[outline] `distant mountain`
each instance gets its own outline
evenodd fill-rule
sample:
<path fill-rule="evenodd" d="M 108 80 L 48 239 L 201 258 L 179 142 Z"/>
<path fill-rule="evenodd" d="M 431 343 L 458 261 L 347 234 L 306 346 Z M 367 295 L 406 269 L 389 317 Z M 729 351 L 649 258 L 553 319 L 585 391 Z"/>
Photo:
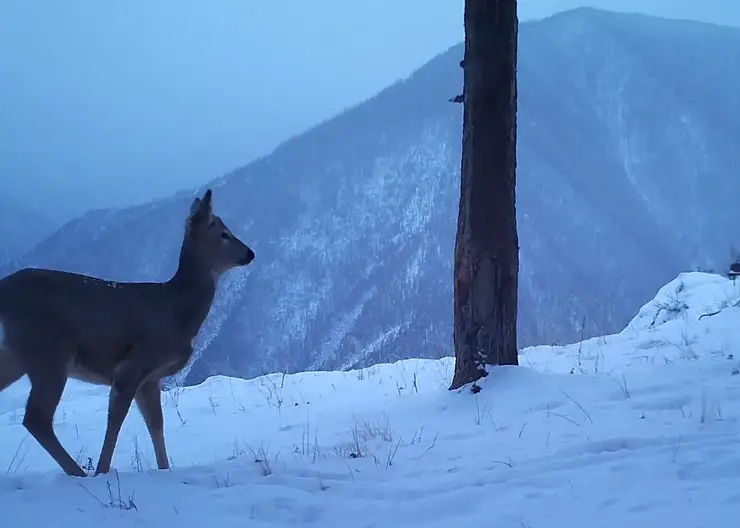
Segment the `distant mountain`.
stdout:
<path fill-rule="evenodd" d="M 520 244 L 520 345 L 569 341 L 619 331 L 660 286 L 685 269 L 725 267 L 740 218 L 737 197 L 740 125 L 740 30 L 698 23 L 579 9 L 520 26 L 518 205 Z M 460 91 L 462 46 L 456 46 L 367 102 L 282 145 L 270 155 L 214 181 L 214 208 L 256 250 L 257 258 L 246 272 L 233 272 L 225 282 L 199 342 L 200 354 L 186 377 L 189 384 L 216 373 L 249 377 L 265 372 L 347 368 L 404 357 L 438 357 L 452 352 L 452 257 L 459 193 L 461 107 L 446 101 Z M 12 266 L 44 265 L 126 280 L 164 279 L 174 271 L 186 213 L 195 190 L 138 208 L 92 212 L 62 228 Z"/>
<path fill-rule="evenodd" d="M 0 191 L 0 265 L 8 262 L 12 259 L 19 257 L 31 249 L 45 237 L 51 234 L 59 225 L 51 219 L 43 212 L 33 207 L 28 206 L 13 198 L 7 193 Z"/>

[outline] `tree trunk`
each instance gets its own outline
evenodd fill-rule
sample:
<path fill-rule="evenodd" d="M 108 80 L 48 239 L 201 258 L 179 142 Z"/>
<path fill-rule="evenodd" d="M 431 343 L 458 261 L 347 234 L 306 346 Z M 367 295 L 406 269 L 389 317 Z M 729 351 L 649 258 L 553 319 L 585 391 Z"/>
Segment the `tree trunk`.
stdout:
<path fill-rule="evenodd" d="M 516 0 L 465 0 L 464 110 L 460 200 L 455 252 L 454 289 L 454 325 L 455 373 L 450 389 L 457 389 L 486 375 L 485 365 L 518 365 L 517 328 L 518 281 L 518 241 L 515 198 L 516 176 L 516 139 L 517 85 L 516 76 L 518 25 Z"/>

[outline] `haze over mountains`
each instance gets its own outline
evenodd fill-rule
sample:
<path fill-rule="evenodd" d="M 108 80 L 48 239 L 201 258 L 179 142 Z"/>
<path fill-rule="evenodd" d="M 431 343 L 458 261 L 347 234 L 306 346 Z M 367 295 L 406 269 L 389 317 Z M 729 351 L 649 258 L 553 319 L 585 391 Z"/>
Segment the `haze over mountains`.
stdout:
<path fill-rule="evenodd" d="M 31 249 L 45 237 L 51 234 L 56 229 L 56 224 L 53 220 L 46 216 L 45 212 L 28 206 L 13 199 L 9 196 L 0 192 L 0 265 L 5 263 Z"/>
<path fill-rule="evenodd" d="M 740 77 L 735 67 L 740 59 L 740 29 L 583 9 L 520 25 L 518 210 L 521 251 L 520 300 L 521 345 L 569 341 L 620 330 L 657 289 L 682 270 L 726 267 L 740 216 L 734 195 L 740 154 L 734 142 L 740 128 Z M 407 357 L 439 357 L 451 353 L 452 254 L 459 193 L 461 108 L 446 101 L 460 91 L 462 46 L 457 45 L 372 99 L 280 146 L 272 154 L 212 182 L 216 212 L 258 253 L 247 272 L 234 272 L 224 282 L 199 344 L 202 353 L 186 376 L 194 383 L 213 373 L 250 376 L 268 372 L 347 368 Z M 185 216 L 193 196 L 200 188 L 139 207 L 91 212 L 67 225 L 1 273 L 27 265 L 49 266 L 124 280 L 163 280 L 174 272 Z"/>
<path fill-rule="evenodd" d="M 306 5 L 242 1 L 197 2 L 128 0 L 125 4 L 92 0 L 68 0 L 41 4 L 20 0 L 0 1 L 0 74 L 4 80 L 0 113 L 0 188 L 30 207 L 43 209 L 58 223 L 92 208 L 132 205 L 198 185 L 265 154 L 286 139 L 374 95 L 463 38 L 463 2 L 446 0 L 374 0 L 370 2 L 315 0 Z M 733 24 L 740 22 L 740 3 L 723 0 L 519 0 L 520 17 L 525 21 L 582 5 Z"/>

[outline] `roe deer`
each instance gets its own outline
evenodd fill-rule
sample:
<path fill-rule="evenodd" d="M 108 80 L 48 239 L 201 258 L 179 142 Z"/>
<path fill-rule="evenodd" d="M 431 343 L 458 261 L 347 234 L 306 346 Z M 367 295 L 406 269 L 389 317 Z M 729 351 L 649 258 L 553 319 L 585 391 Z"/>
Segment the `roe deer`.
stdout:
<path fill-rule="evenodd" d="M 122 424 L 135 398 L 150 435 L 159 469 L 169 469 L 169 462 L 164 440 L 160 380 L 181 370 L 193 355 L 192 343 L 210 310 L 219 277 L 232 268 L 248 265 L 255 257 L 254 252 L 230 231 L 218 216 L 213 216 L 210 189 L 201 198 L 195 198 L 188 217 L 177 270 L 168 282 L 133 283 L 108 281 L 83 275 L 53 270 L 25 268 L 0 280 L 0 392 L 27 374 L 31 387 L 22 424 L 68 475 L 83 477 L 87 475 L 61 444 L 53 429 L 53 417 L 69 377 L 91 383 L 110 386 L 107 427 L 95 475 L 109 472 L 115 447 Z"/>

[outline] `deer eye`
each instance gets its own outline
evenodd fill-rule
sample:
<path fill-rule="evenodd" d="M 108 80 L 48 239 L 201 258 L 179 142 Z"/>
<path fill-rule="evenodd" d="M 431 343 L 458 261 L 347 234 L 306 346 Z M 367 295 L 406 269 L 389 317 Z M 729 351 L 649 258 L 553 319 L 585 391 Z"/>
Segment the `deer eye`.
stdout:
<path fill-rule="evenodd" d="M 222 231 L 221 236 L 224 240 L 228 240 L 231 239 L 231 235 L 227 232 L 223 232 Z"/>

